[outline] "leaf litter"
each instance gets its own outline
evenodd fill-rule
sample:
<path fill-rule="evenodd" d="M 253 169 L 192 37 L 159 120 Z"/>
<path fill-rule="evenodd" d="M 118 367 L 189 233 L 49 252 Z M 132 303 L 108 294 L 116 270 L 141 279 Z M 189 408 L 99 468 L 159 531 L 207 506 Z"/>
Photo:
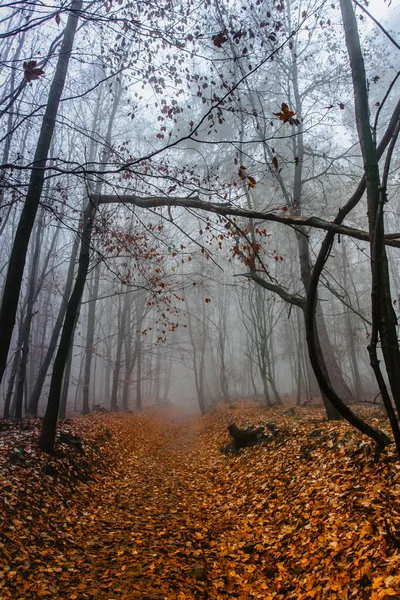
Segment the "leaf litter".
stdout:
<path fill-rule="evenodd" d="M 78 600 L 125 600 L 258 599 L 267 600 L 345 599 L 393 600 L 400 599 L 400 466 L 393 446 L 378 454 L 374 445 L 345 423 L 325 422 L 317 409 L 268 410 L 251 403 L 236 403 L 234 411 L 225 405 L 203 417 L 187 417 L 176 411 L 147 410 L 142 414 L 100 414 L 61 422 L 55 456 L 44 455 L 37 448 L 39 420 L 23 421 L 21 425 L 1 422 L 0 452 L 1 484 L 0 599 L 27 600 L 42 598 Z M 221 451 L 230 441 L 227 428 L 234 421 L 238 427 L 260 427 L 281 432 L 263 444 L 229 455 Z"/>

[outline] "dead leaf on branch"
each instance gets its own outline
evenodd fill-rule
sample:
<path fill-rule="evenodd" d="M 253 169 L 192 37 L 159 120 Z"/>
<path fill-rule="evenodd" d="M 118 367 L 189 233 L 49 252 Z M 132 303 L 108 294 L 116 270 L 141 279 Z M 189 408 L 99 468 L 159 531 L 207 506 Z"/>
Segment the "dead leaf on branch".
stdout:
<path fill-rule="evenodd" d="M 243 164 L 239 167 L 238 174 L 239 176 L 242 181 L 247 181 L 249 188 L 254 188 L 256 184 L 257 183 L 255 178 L 249 175 L 248 176 L 246 172 L 246 168 Z"/>
<path fill-rule="evenodd" d="M 23 63 L 24 74 L 25 78 L 28 82 L 39 79 L 40 76 L 44 74 L 44 72 L 41 68 L 37 67 L 37 61 L 28 61 Z"/>
<path fill-rule="evenodd" d="M 226 36 L 224 31 L 221 32 L 217 34 L 212 37 L 212 40 L 214 44 L 217 48 L 222 48 L 222 45 L 228 41 L 228 39 Z"/>
<path fill-rule="evenodd" d="M 286 103 L 282 103 L 281 106 L 281 111 L 277 113 L 272 113 L 276 116 L 284 123 L 288 123 L 292 125 L 296 125 L 299 126 L 300 122 L 298 118 L 293 118 L 296 114 L 297 113 L 289 109 L 288 105 Z"/>

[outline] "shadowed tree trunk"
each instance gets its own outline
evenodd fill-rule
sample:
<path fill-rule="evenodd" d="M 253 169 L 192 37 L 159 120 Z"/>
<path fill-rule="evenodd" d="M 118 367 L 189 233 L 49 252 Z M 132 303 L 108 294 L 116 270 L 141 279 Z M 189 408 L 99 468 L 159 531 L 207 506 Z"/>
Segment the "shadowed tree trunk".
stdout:
<path fill-rule="evenodd" d="M 22 419 L 24 392 L 26 388 L 28 357 L 31 334 L 31 327 L 34 314 L 33 310 L 34 306 L 43 287 L 49 263 L 54 254 L 54 251 L 60 230 L 61 229 L 57 228 L 44 259 L 42 263 L 40 275 L 38 276 L 41 245 L 43 240 L 44 216 L 43 211 L 37 223 L 33 249 L 29 267 L 28 284 L 24 304 L 25 308 L 22 310 L 23 316 L 20 327 L 17 350 L 18 360 L 18 365 L 16 370 L 17 376 L 17 384 L 13 404 L 14 419 L 18 420 Z M 6 397 L 6 406 L 9 401 Z M 12 391 L 10 386 L 7 391 Z"/>
<path fill-rule="evenodd" d="M 50 146 L 55 127 L 60 100 L 64 87 L 78 21 L 78 14 L 82 7 L 82 0 L 74 0 L 71 5 L 54 77 L 51 86 L 40 133 L 33 162 L 34 166 L 32 170 L 27 193 L 15 236 L 4 286 L 2 302 L 0 310 L 0 383 L 3 376 L 6 365 L 15 319 L 28 247 L 42 192 L 45 176 L 45 170 Z"/>
<path fill-rule="evenodd" d="M 23 327 L 22 343 L 20 364 L 18 370 L 18 379 L 15 400 L 15 419 L 21 419 L 24 389 L 26 384 L 26 373 L 28 361 L 29 346 L 31 334 L 31 328 L 32 320 L 34 315 L 33 311 L 34 305 L 43 286 L 45 280 L 47 268 L 55 249 L 60 229 L 57 228 L 51 242 L 50 246 L 43 262 L 40 276 L 38 279 L 39 261 L 40 253 L 43 236 L 44 216 L 42 212 L 37 223 L 37 230 L 35 240 L 35 244 L 31 260 L 29 272 L 26 308 L 26 312 Z"/>
<path fill-rule="evenodd" d="M 379 332 L 385 364 L 390 386 L 398 413 L 400 417 L 400 351 L 397 336 L 397 321 L 393 306 L 391 295 L 388 264 L 384 236 L 384 224 L 383 217 L 379 214 L 386 197 L 386 190 L 381 188 L 377 151 L 374 142 L 370 123 L 367 84 L 364 64 L 353 6 L 350 0 L 340 0 L 346 42 L 352 73 L 355 102 L 355 108 L 356 122 L 363 159 L 367 193 L 368 217 L 371 242 L 371 253 L 374 258 L 371 262 L 371 269 L 373 277 L 375 272 L 379 276 L 375 281 L 375 287 L 372 291 L 372 302 L 376 309 L 375 315 Z M 378 266 L 374 264 L 374 260 L 378 262 Z"/>
<path fill-rule="evenodd" d="M 21 322 L 18 332 L 17 346 L 16 348 L 14 357 L 12 361 L 12 366 L 7 388 L 4 407 L 3 418 L 6 419 L 10 417 L 11 411 L 11 403 L 12 399 L 16 376 L 17 376 L 18 366 L 20 359 L 21 349 L 22 345 L 23 327 Z"/>
<path fill-rule="evenodd" d="M 65 366 L 72 342 L 72 337 L 81 300 L 85 284 L 90 258 L 90 245 L 92 226 L 92 222 L 95 215 L 96 205 L 90 201 L 84 213 L 83 224 L 83 230 L 81 240 L 81 247 L 78 265 L 78 270 L 74 288 L 71 295 L 66 312 L 64 324 L 58 349 L 54 363 L 46 412 L 43 422 L 39 442 L 40 448 L 44 451 L 50 453 L 53 451 L 56 431 L 56 425 L 60 403 L 60 396 Z"/>
<path fill-rule="evenodd" d="M 58 417 L 63 420 L 66 416 L 66 411 L 67 407 L 71 373 L 72 369 L 73 349 L 73 341 L 76 327 L 79 317 L 79 308 L 78 308 L 72 330 L 72 333 L 71 337 L 72 339 L 68 353 L 62 382 L 62 386 L 60 394 L 60 405 Z M 79 381 L 77 385 L 77 391 L 79 388 Z M 80 372 L 82 368 L 82 365 L 80 365 Z"/>
<path fill-rule="evenodd" d="M 58 339 L 63 322 L 68 302 L 72 287 L 75 268 L 79 245 L 79 237 L 77 234 L 73 244 L 66 281 L 61 303 L 45 357 L 40 367 L 38 375 L 30 399 L 28 409 L 28 413 L 33 416 L 37 416 L 38 406 L 43 385 L 52 359 L 57 346 Z"/>
<path fill-rule="evenodd" d="M 92 235 L 92 228 L 99 202 L 90 198 L 84 213 L 80 252 L 76 280 L 67 308 L 59 346 L 55 359 L 47 406 L 39 441 L 40 448 L 46 452 L 53 452 L 57 419 L 60 402 L 60 395 L 65 366 L 72 339 L 75 324 L 84 289 L 90 261 L 90 247 Z M 121 85 L 119 91 L 115 96 L 109 122 L 108 133 L 111 138 L 111 128 L 120 99 Z"/>
<path fill-rule="evenodd" d="M 397 335 L 397 321 L 392 302 L 387 255 L 384 239 L 384 229 L 383 208 L 387 199 L 386 192 L 391 158 L 399 133 L 399 122 L 394 130 L 387 154 L 381 184 L 377 149 L 372 135 L 365 68 L 355 16 L 351 0 L 340 0 L 347 49 L 351 66 L 355 103 L 356 124 L 363 158 L 367 197 L 368 217 L 370 237 L 372 283 L 371 299 L 372 311 L 372 329 L 369 347 L 371 365 L 374 371 L 393 432 L 399 456 L 400 456 L 400 430 L 399 426 L 400 408 L 400 350 Z M 377 354 L 378 338 L 380 338 L 386 370 L 395 405 L 397 409 L 397 417 L 394 411 L 380 367 Z"/>

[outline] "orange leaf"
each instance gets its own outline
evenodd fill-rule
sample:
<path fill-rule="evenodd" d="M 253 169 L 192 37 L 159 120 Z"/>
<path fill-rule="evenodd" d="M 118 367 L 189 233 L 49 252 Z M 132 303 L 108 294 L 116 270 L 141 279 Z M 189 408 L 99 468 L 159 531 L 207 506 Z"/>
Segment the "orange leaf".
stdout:
<path fill-rule="evenodd" d="M 285 123 L 287 122 L 291 124 L 292 125 L 299 125 L 300 121 L 297 119 L 293 119 L 296 113 L 294 111 L 290 110 L 287 104 L 286 103 L 282 103 L 281 107 L 281 111 L 277 113 L 272 113 Z"/>

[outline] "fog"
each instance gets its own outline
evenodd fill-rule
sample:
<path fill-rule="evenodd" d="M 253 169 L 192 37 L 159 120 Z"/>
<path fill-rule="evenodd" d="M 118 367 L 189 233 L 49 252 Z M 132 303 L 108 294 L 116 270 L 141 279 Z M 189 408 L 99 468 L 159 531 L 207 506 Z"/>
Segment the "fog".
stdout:
<path fill-rule="evenodd" d="M 399 85 L 398 5 L 386 5 L 381 28 L 358 6 L 355 14 L 359 32 L 351 34 L 364 55 L 366 82 L 362 92 L 352 85 L 352 56 L 338 4 L 261 1 L 247 7 L 220 1 L 196 5 L 189 0 L 176 5 L 121 2 L 74 2 L 2 4 L 1 97 L 0 280 L 2 303 L 0 314 L 1 403 L 4 416 L 19 419 L 26 415 L 63 417 L 84 412 L 140 410 L 150 406 L 171 406 L 204 413 L 220 403 L 252 398 L 269 407 L 284 403 L 317 404 L 333 390 L 345 404 L 381 403 L 385 384 L 396 402 L 397 323 L 400 299 L 398 251 L 400 226 L 397 133 Z M 360 121 L 374 148 L 381 200 L 373 201 L 364 141 Z M 339 220 L 340 212 L 365 181 L 368 187 Z M 377 233 L 371 215 L 384 211 L 382 235 Z M 383 366 L 382 382 L 370 366 L 374 355 Z M 380 253 L 372 255 L 384 232 L 387 236 Z M 378 19 L 377 3 L 371 3 L 371 12 Z"/>

